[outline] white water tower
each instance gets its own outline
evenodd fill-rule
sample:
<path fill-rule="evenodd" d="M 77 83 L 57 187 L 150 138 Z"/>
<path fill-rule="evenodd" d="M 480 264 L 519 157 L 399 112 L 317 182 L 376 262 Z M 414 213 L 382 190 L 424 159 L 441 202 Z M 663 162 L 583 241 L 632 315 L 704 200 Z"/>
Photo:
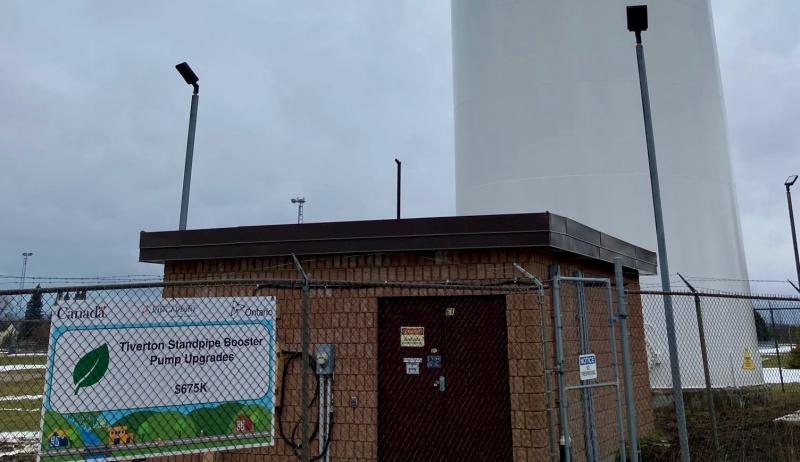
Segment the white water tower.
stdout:
<path fill-rule="evenodd" d="M 640 246 L 653 250 L 657 249 L 633 35 L 626 28 L 626 6 L 637 2 L 617 0 L 458 0 L 452 2 L 457 211 L 461 215 L 550 211 L 573 219 Z M 685 275 L 736 280 L 719 289 L 749 292 L 731 164 L 712 17 L 708 0 L 661 0 L 648 2 L 650 25 L 644 36 L 670 268 Z M 747 303 L 720 304 L 703 306 L 713 385 L 717 387 L 763 384 L 759 360 L 755 372 L 741 369 L 745 349 L 759 359 L 752 311 Z M 704 382 L 693 306 L 684 300 L 675 306 L 683 386 L 702 387 Z M 647 310 L 645 321 L 651 356 L 651 381 L 654 387 L 671 386 L 663 310 Z M 657 284 L 657 278 L 644 278 L 644 282 Z"/>

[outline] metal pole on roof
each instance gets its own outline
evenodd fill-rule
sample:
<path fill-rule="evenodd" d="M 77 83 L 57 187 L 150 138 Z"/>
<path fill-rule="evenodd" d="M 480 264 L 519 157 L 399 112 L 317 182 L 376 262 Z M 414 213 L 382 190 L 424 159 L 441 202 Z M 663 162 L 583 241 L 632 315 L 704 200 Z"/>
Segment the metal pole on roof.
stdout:
<path fill-rule="evenodd" d="M 397 169 L 396 190 L 397 188 L 396 199 L 396 218 L 399 219 L 401 218 L 401 161 L 396 158 L 395 159 Z"/>
<path fill-rule="evenodd" d="M 686 462 L 690 460 L 688 436 L 683 396 L 672 297 L 670 293 L 669 269 L 664 227 L 658 171 L 653 132 L 650 99 L 641 33 L 648 28 L 647 5 L 627 6 L 627 19 L 629 31 L 635 32 L 636 42 L 635 48 L 636 52 L 648 159 L 658 248 L 658 256 L 664 303 L 665 323 L 668 345 L 673 393 L 681 461 Z"/>

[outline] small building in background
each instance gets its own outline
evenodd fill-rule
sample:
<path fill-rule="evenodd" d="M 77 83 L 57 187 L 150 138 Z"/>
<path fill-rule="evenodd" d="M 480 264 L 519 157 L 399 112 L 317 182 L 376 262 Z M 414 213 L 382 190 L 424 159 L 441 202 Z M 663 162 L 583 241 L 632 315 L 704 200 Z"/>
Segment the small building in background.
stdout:
<path fill-rule="evenodd" d="M 141 233 L 140 261 L 164 264 L 165 281 L 213 281 L 190 287 L 165 288 L 165 297 L 189 297 L 271 295 L 277 298 L 277 336 L 283 350 L 300 349 L 303 297 L 298 285 L 274 285 L 255 291 L 257 281 L 290 281 L 300 279 L 293 254 L 315 284 L 309 299 L 311 345 L 334 344 L 336 357 L 333 387 L 334 424 L 330 446 L 332 461 L 473 460 L 543 460 L 558 452 L 559 424 L 556 409 L 556 379 L 548 371 L 555 370 L 551 290 L 540 293 L 514 266 L 515 262 L 546 283 L 552 273 L 614 279 L 613 258 L 622 256 L 627 288 L 637 289 L 640 274 L 653 274 L 656 266 L 655 254 L 550 212 L 526 214 L 452 217 L 242 227 Z M 598 382 L 612 380 L 615 358 L 611 356 L 608 289 L 564 283 L 561 297 L 566 385 L 580 384 L 579 357 L 582 353 L 596 354 Z M 567 391 L 574 454 L 593 449 L 604 459 L 616 453 L 620 439 L 614 392 L 608 387 L 591 392 Z M 640 437 L 652 431 L 653 421 L 641 302 L 637 295 L 627 296 L 636 404 Z M 287 368 L 283 415 L 285 429 L 293 428 L 299 417 L 300 367 Z M 226 453 L 225 460 L 280 460 L 292 451 L 276 432 L 276 446 Z M 546 377 L 550 374 L 551 394 L 547 394 Z M 236 280 L 238 285 L 221 283 Z"/>

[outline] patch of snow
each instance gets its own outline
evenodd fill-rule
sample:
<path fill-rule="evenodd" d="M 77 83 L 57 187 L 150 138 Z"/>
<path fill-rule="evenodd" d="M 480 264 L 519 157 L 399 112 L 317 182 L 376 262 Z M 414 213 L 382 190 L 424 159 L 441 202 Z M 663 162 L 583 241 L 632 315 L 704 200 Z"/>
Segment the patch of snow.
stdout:
<path fill-rule="evenodd" d="M 10 432 L 0 432 L 0 442 L 17 442 L 38 441 L 40 432 L 34 431 L 12 431 Z"/>
<path fill-rule="evenodd" d="M 21 449 L 17 449 L 5 452 L 0 452 L 0 460 L 3 460 L 8 457 L 12 457 L 23 454 L 28 454 L 36 452 L 36 443 L 34 442 L 24 445 Z M 9 460 L 17 460 L 15 458 Z"/>
<path fill-rule="evenodd" d="M 799 411 L 774 419 L 775 422 L 794 423 L 800 423 L 800 411 Z"/>
<path fill-rule="evenodd" d="M 46 365 L 42 364 L 34 365 L 26 365 L 10 365 L 0 366 L 0 373 L 5 372 L 17 371 L 22 370 L 45 369 Z"/>
<path fill-rule="evenodd" d="M 0 401 L 16 401 L 33 400 L 42 399 L 44 395 L 19 395 L 15 396 L 4 396 L 0 397 Z"/>
<path fill-rule="evenodd" d="M 762 368 L 765 382 L 773 384 L 781 383 L 781 379 L 780 370 L 777 368 Z M 800 369 L 790 369 L 782 368 L 783 381 L 786 383 L 800 383 Z"/>
<path fill-rule="evenodd" d="M 775 355 L 775 349 L 773 345 L 769 347 L 760 347 L 758 352 L 762 355 Z M 793 346 L 784 344 L 778 346 L 778 351 L 782 354 L 791 352 Z"/>
<path fill-rule="evenodd" d="M 17 460 L 17 455 L 35 453 L 38 445 L 38 439 L 36 440 L 26 440 L 13 443 L 13 447 L 7 447 L 4 451 L 0 451 L 0 460 Z"/>

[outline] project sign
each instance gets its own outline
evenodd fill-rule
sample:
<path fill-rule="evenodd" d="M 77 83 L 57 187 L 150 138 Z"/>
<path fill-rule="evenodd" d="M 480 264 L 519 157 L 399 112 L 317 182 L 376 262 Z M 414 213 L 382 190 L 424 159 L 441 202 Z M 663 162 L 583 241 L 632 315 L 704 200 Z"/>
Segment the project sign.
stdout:
<path fill-rule="evenodd" d="M 44 395 L 39 456 L 41 461 L 115 460 L 269 445 L 274 441 L 274 404 L 276 357 L 274 297 L 216 297 L 131 301 L 98 304 L 89 300 L 68 300 L 53 308 Z"/>

